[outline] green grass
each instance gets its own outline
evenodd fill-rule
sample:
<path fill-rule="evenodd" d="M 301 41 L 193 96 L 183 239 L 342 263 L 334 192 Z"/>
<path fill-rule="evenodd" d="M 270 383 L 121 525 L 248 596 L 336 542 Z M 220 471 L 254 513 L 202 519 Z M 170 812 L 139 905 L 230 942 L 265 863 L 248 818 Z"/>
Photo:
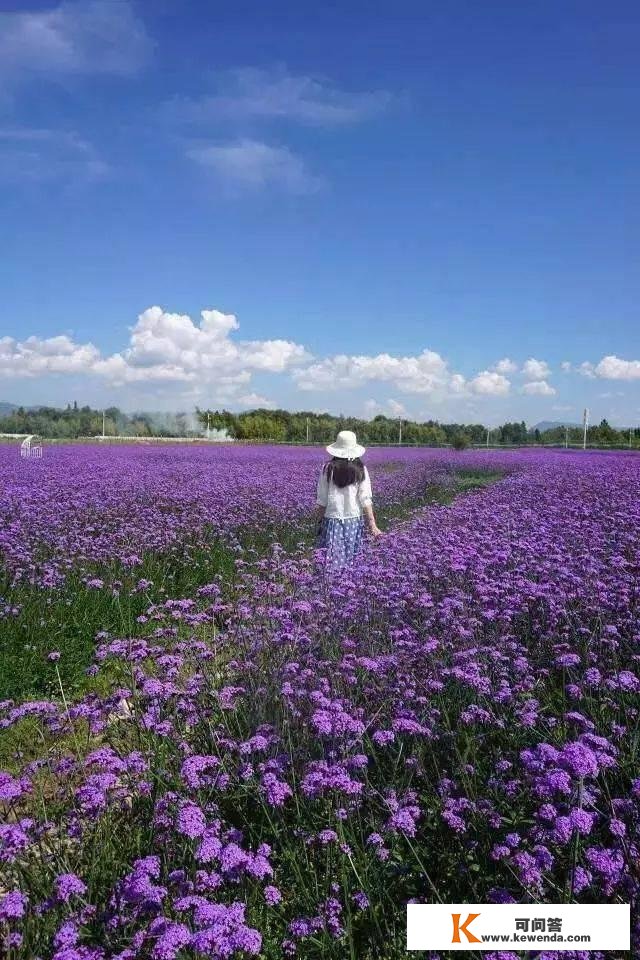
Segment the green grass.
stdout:
<path fill-rule="evenodd" d="M 0 699 L 10 698 L 17 699 L 59 695 L 59 687 L 54 665 L 47 660 L 48 653 L 54 650 L 60 651 L 59 671 L 67 696 L 72 697 L 87 686 L 86 668 L 91 664 L 97 632 L 104 631 L 119 636 L 130 636 L 141 629 L 135 620 L 153 603 L 163 602 L 170 597 L 182 597 L 194 594 L 198 587 L 221 575 L 226 579 L 233 579 L 236 554 L 219 540 L 213 539 L 207 547 L 164 556 L 147 555 L 133 573 L 114 564 L 100 572 L 105 588 L 89 589 L 79 576 L 70 575 L 62 590 L 49 590 L 28 586 L 13 588 L 0 585 L 0 595 L 10 596 L 12 605 L 20 607 L 20 615 L 4 619 L 2 631 L 0 677 Z M 136 592 L 135 587 L 141 578 L 152 581 L 152 587 Z M 105 586 L 118 581 L 123 585 L 115 592 Z"/>
<path fill-rule="evenodd" d="M 386 505 L 376 510 L 376 516 L 383 526 L 394 521 L 408 517 L 414 510 L 422 507 L 435 505 L 446 506 L 450 504 L 458 497 L 464 494 L 487 487 L 501 479 L 505 475 L 498 471 L 485 471 L 470 469 L 457 470 L 438 480 L 427 485 L 424 489 L 421 496 L 398 504 Z"/>

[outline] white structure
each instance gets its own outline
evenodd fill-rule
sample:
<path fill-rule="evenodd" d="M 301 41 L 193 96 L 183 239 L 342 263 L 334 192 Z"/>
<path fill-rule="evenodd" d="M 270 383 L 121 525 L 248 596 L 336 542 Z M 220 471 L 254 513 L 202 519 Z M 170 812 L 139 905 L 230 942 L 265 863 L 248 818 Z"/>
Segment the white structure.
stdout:
<path fill-rule="evenodd" d="M 211 443 L 234 442 L 234 438 L 230 437 L 226 435 L 226 430 L 219 430 L 212 428 L 209 437 L 203 436 L 184 437 L 148 436 L 135 435 L 131 436 L 125 435 L 108 435 L 106 436 L 96 435 L 92 439 L 108 442 L 129 441 L 149 443 Z"/>
<path fill-rule="evenodd" d="M 587 450 L 586 449 L 587 439 L 587 434 L 589 422 L 589 409 L 585 407 L 583 414 L 583 449 Z"/>
<path fill-rule="evenodd" d="M 28 435 L 23 441 L 20 448 L 20 455 L 24 458 L 42 458 L 42 445 L 39 443 L 36 435 Z"/>

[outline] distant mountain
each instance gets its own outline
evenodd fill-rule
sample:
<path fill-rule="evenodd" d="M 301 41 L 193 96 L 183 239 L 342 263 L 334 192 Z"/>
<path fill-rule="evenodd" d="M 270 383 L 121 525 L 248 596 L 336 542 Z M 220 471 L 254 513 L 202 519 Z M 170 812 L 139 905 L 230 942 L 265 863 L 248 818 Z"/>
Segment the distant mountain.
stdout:
<path fill-rule="evenodd" d="M 579 427 L 583 424 L 566 421 L 541 421 L 533 426 L 533 430 L 538 430 L 542 433 L 548 430 L 565 427 Z"/>

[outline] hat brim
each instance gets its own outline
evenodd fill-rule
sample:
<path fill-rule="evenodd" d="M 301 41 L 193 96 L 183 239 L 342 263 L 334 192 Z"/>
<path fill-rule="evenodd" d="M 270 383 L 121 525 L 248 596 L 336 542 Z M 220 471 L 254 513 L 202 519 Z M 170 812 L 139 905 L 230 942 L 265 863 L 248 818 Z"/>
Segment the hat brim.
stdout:
<path fill-rule="evenodd" d="M 332 444 L 325 448 L 328 453 L 332 456 L 349 460 L 357 458 L 363 455 L 367 448 L 359 445 L 347 448 L 341 447 L 337 447 Z"/>

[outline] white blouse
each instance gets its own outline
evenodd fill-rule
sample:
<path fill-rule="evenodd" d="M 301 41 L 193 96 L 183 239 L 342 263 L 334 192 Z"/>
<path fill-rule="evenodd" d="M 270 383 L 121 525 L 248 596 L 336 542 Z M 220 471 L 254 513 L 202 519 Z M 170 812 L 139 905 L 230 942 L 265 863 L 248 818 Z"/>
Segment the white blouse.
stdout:
<path fill-rule="evenodd" d="M 337 487 L 334 483 L 328 481 L 324 466 L 319 478 L 317 488 L 317 505 L 326 507 L 324 517 L 344 519 L 360 517 L 364 506 L 372 503 L 372 491 L 370 479 L 366 466 L 364 466 L 364 478 L 359 484 L 355 483 L 342 488 Z"/>

